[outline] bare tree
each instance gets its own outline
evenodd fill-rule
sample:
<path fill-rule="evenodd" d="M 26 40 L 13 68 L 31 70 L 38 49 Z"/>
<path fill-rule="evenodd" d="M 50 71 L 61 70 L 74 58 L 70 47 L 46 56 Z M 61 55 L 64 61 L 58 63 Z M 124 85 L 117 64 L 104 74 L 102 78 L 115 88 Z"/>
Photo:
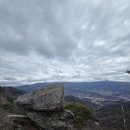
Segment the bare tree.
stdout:
<path fill-rule="evenodd" d="M 123 116 L 124 129 L 125 130 L 127 130 L 127 126 L 125 114 L 124 106 L 121 104 L 121 108 Z"/>

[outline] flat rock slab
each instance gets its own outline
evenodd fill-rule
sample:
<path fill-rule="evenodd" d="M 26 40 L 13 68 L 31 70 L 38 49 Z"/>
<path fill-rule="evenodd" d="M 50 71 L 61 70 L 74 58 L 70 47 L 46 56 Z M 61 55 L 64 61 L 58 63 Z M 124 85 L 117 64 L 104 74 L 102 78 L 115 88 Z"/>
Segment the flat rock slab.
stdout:
<path fill-rule="evenodd" d="M 50 111 L 52 110 L 63 109 L 64 95 L 64 88 L 63 84 L 51 84 L 46 87 L 36 91 L 25 94 L 19 97 L 15 100 L 16 105 L 19 107 L 21 107 L 25 109 L 40 111 L 45 110 Z"/>

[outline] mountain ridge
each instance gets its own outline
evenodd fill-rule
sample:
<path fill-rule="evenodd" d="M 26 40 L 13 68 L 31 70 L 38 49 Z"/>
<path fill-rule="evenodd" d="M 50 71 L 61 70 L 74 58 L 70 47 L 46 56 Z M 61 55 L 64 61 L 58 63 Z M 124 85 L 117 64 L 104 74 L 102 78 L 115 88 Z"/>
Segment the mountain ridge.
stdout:
<path fill-rule="evenodd" d="M 116 89 L 118 85 L 118 89 L 120 87 L 124 88 L 122 87 L 125 87 L 125 89 L 130 89 L 130 82 L 114 81 L 96 81 L 94 82 L 61 82 L 64 84 L 65 88 L 66 89 L 72 88 L 76 87 L 75 88 L 79 87 L 83 88 L 85 87 L 90 89 L 95 87 L 102 88 L 106 87 L 108 89 L 113 89 L 111 88 L 116 87 Z M 28 92 L 38 89 L 39 89 L 48 85 L 49 84 L 51 83 L 43 82 L 45 83 L 26 84 L 21 86 L 17 86 L 17 88 L 22 90 Z M 58 83 L 57 81 L 56 83 Z"/>

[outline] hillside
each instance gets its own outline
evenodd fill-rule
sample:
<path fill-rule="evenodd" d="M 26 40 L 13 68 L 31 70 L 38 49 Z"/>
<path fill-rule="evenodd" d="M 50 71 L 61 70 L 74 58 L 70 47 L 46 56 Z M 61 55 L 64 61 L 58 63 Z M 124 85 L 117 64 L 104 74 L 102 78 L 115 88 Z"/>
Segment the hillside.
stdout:
<path fill-rule="evenodd" d="M 120 102 L 116 101 L 118 102 L 113 103 L 113 105 L 105 105 L 96 110 L 92 109 L 94 111 L 92 111 L 95 116 L 96 116 L 99 121 L 100 126 L 99 130 L 122 130 L 126 129 L 124 127 L 127 127 L 127 130 L 129 130 L 130 126 L 130 102 Z M 65 101 L 68 103 L 79 103 L 83 104 L 87 106 L 89 106 L 89 108 L 92 108 L 92 103 L 85 102 L 85 101 L 76 97 L 70 95 L 65 97 Z M 124 117 L 126 121 L 126 125 L 124 126 Z M 124 111 L 123 113 L 122 106 L 124 110 Z M 91 127 L 92 129 L 92 126 Z"/>
<path fill-rule="evenodd" d="M 24 94 L 25 92 L 19 89 L 12 87 L 0 87 L 0 98 L 3 97 L 9 97 L 15 99 L 19 96 Z"/>
<path fill-rule="evenodd" d="M 95 112 L 97 117 L 101 120 L 100 121 L 102 128 L 104 128 L 106 130 L 129 130 L 130 128 L 130 102 L 117 102 L 116 104 L 112 105 L 107 105 L 103 107 L 97 111 Z M 124 117 L 126 121 L 126 122 L 125 126 L 124 124 Z M 122 110 L 122 106 L 123 108 L 125 110 Z"/>
<path fill-rule="evenodd" d="M 67 95 L 67 97 L 66 95 L 64 99 L 66 103 L 78 103 L 86 105 L 87 107 L 93 110 L 98 108 L 98 105 L 90 101 L 84 100 L 81 99 L 72 95 Z"/>

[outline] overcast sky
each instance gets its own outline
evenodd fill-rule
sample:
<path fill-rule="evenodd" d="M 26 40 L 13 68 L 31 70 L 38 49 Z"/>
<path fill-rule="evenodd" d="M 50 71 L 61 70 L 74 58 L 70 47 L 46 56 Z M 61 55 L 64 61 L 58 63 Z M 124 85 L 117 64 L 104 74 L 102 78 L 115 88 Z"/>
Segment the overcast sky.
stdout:
<path fill-rule="evenodd" d="M 130 68 L 130 0 L 0 0 L 0 85 L 12 85 L 38 82 L 55 81 L 90 81 L 107 80 L 130 81 L 130 76 L 124 72 Z"/>

